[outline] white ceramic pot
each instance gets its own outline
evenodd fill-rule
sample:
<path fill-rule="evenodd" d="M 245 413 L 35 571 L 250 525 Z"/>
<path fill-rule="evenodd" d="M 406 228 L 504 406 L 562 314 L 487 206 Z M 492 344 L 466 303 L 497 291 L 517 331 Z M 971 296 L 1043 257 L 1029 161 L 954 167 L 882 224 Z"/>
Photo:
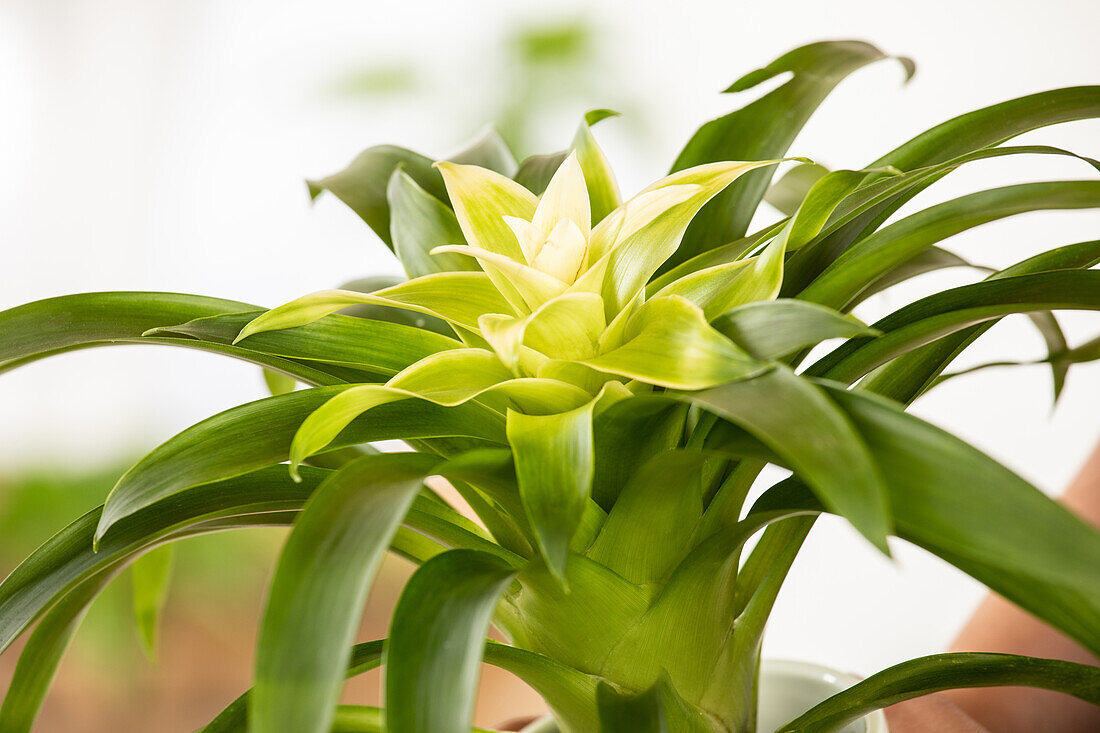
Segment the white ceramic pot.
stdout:
<path fill-rule="evenodd" d="M 758 706 L 758 733 L 770 733 L 815 705 L 858 682 L 858 678 L 823 666 L 804 662 L 780 660 L 763 660 L 761 664 L 760 692 Z M 843 728 L 840 733 L 889 733 L 885 717 L 881 710 L 877 710 Z"/>
<path fill-rule="evenodd" d="M 818 703 L 856 683 L 856 677 L 819 665 L 802 662 L 779 660 L 763 660 L 761 666 L 760 691 L 757 733 L 771 733 Z M 841 733 L 889 733 L 884 713 L 880 709 L 841 729 Z M 552 720 L 547 718 L 535 722 L 524 728 L 522 733 L 559 733 Z"/>

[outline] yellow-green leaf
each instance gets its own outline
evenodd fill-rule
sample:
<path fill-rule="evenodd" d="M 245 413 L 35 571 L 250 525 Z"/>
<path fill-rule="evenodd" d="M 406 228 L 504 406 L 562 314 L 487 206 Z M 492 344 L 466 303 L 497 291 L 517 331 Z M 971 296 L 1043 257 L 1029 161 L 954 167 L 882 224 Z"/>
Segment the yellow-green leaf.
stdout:
<path fill-rule="evenodd" d="M 628 326 L 628 338 L 622 346 L 582 363 L 597 370 L 669 388 L 691 390 L 704 388 L 760 374 L 769 369 L 767 365 L 752 358 L 727 338 L 711 327 L 699 307 L 678 296 L 666 296 L 646 303 Z"/>

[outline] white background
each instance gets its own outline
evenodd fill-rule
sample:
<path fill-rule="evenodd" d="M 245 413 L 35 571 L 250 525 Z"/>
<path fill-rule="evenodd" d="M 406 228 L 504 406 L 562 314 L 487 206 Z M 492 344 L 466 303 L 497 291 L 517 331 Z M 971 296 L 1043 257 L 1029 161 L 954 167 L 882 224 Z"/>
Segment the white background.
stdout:
<path fill-rule="evenodd" d="M 439 156 L 452 151 L 476 132 L 508 73 L 498 39 L 515 24 L 588 16 L 601 31 L 597 84 L 631 99 L 643 133 L 622 120 L 603 123 L 597 132 L 630 193 L 663 172 L 696 125 L 741 103 L 716 93 L 735 78 L 800 43 L 826 38 L 859 37 L 918 60 L 918 76 L 906 87 L 896 64 L 880 63 L 855 74 L 829 99 L 791 150 L 834 167 L 859 167 L 929 126 L 974 108 L 1047 88 L 1100 82 L 1100 3 L 1083 0 L 968 2 L 601 2 L 406 2 L 222 0 L 4 0 L 0 16 L 0 308 L 64 293 L 92 290 L 141 289 L 193 292 L 270 305 L 371 272 L 397 272 L 397 266 L 366 226 L 330 197 L 309 206 L 302 179 L 335 171 L 367 145 L 389 141 Z M 150 448 L 192 422 L 265 393 L 255 368 L 203 354 L 125 346 L 57 357 L 0 377 L 0 469 L 54 462 L 101 463 Z M 982 593 L 976 584 L 920 551 L 898 544 L 895 562 L 877 556 L 839 522 L 820 522 L 779 602 L 767 642 L 769 655 L 820 661 L 865 674 L 906 657 L 937 651 L 948 642 Z M 947 385 L 915 406 L 915 412 L 973 442 L 1048 492 L 1059 492 L 1098 437 L 1100 365 L 1076 368 L 1058 408 L 1051 413 L 1049 377 L 1041 368 L 998 370 Z M 976 261 L 1001 267 L 1050 246 L 1097 237 L 1097 212 L 1032 213 L 958 236 L 948 246 Z M 1006 183 L 1097 175 L 1080 161 L 1012 157 L 962 169 L 920 197 L 919 205 Z M 389 63 L 395 58 L 417 63 L 427 93 L 387 102 L 372 102 L 331 91 L 345 70 Z M 962 361 L 1041 357 L 1037 336 L 1022 323 L 1004 323 Z M 1021 137 L 1100 157 L 1100 124 L 1090 120 Z M 565 145 L 582 110 L 614 103 L 596 95 L 573 101 L 538 124 L 547 150 Z M 867 319 L 922 292 L 972 280 L 974 275 L 950 271 L 867 306 Z M 1100 332 L 1095 314 L 1067 314 L 1062 320 L 1073 344 Z"/>

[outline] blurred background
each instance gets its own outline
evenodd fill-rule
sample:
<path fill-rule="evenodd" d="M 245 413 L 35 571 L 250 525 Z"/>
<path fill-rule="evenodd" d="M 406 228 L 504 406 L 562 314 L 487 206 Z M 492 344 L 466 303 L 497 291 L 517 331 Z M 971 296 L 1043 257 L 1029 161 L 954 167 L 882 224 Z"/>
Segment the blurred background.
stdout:
<path fill-rule="evenodd" d="M 628 195 L 663 174 L 696 126 L 751 99 L 717 94 L 734 79 L 799 44 L 826 38 L 858 37 L 918 61 L 918 75 L 905 87 L 897 64 L 874 64 L 842 83 L 791 149 L 832 167 L 860 167 L 922 130 L 959 113 L 1041 89 L 1100 82 L 1100 4 L 1086 0 L 1009 1 L 929 2 L 904 7 L 872 1 L 742 3 L 709 1 L 527 3 L 497 1 L 368 3 L 345 0 L 0 0 L 0 308 L 69 292 L 136 289 L 194 292 L 269 306 L 364 275 L 401 272 L 386 248 L 355 215 L 329 196 L 310 205 L 303 180 L 337 171 L 366 146 L 390 141 L 441 158 L 495 124 L 520 156 L 565 147 L 585 109 L 608 106 L 625 114 L 596 129 Z M 126 464 L 194 421 L 267 393 L 255 367 L 199 353 L 118 346 L 69 354 L 3 375 L 0 387 L 0 575 L 73 518 L 100 503 Z M 266 531 L 189 540 L 180 546 L 156 660 L 146 657 L 134 626 L 127 575 L 96 604 L 65 663 L 40 721 L 40 731 L 189 731 L 203 724 L 248 685 L 255 623 L 282 533 Z M 864 675 L 905 658 L 938 651 L 951 639 L 984 592 L 977 584 L 919 550 L 898 544 L 893 562 L 878 556 L 840 522 L 820 521 L 779 601 L 764 647 L 769 656 L 823 662 Z M 951 381 L 915 405 L 914 412 L 967 439 L 1051 494 L 1061 491 L 1100 434 L 1100 363 L 1077 366 L 1054 410 L 1048 371 L 1041 367 L 997 369 Z M 1001 267 L 1049 246 L 1096 238 L 1100 214 L 1083 212 L 1029 214 L 988 225 L 946 243 L 971 261 Z M 1096 175 L 1080 162 L 1036 156 L 985 161 L 957 171 L 901 211 L 1005 183 Z M 956 366 L 1046 355 L 1035 332 L 1011 317 L 990 332 Z M 489 673 L 477 716 L 482 725 L 539 706 L 536 697 L 499 673 Z M 868 320 L 930 290 L 973 281 L 976 274 L 950 270 L 922 277 L 866 303 L 857 314 Z M 385 567 L 368 608 L 362 638 L 380 638 L 408 567 L 395 560 Z M 1097 156 L 1100 122 L 1088 120 L 1021 137 Z M 1072 313 L 1059 316 L 1072 346 L 1100 333 L 1100 316 Z M 348 701 L 377 701 L 379 677 L 371 674 L 348 685 Z M 16 653 L 0 658 L 0 686 L 6 686 Z"/>

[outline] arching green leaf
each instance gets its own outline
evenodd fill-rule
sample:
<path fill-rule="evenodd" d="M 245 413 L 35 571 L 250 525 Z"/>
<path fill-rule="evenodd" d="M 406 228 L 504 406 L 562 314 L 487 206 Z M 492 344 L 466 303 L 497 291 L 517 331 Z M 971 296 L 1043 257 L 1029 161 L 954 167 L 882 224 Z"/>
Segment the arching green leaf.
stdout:
<path fill-rule="evenodd" d="M 249 710 L 250 729 L 256 733 L 291 731 L 328 733 L 346 669 L 346 655 L 354 638 L 373 577 L 392 538 L 427 476 L 440 459 L 417 453 L 366 455 L 331 475 L 315 491 L 299 517 L 282 552 L 267 599 L 257 646 L 255 685 Z"/>
<path fill-rule="evenodd" d="M 924 345 L 972 325 L 1014 313 L 1063 309 L 1100 310 L 1100 272 L 1089 270 L 1060 270 L 989 280 L 936 293 L 900 309 L 873 325 L 882 335 L 870 341 L 863 339 L 850 341 L 814 365 L 810 373 L 850 383 L 879 366 Z"/>
<path fill-rule="evenodd" d="M 495 607 L 501 595 L 514 576 L 513 569 L 494 556 L 468 550 L 453 550 L 437 556 L 420 567 L 406 585 L 395 610 L 385 654 L 386 672 L 385 689 L 387 730 L 391 733 L 467 733 L 472 715 L 484 640 Z"/>
<path fill-rule="evenodd" d="M 874 710 L 932 693 L 959 688 L 1006 686 L 1026 686 L 1063 692 L 1100 706 L 1100 667 L 1074 663 L 1061 660 L 992 653 L 954 653 L 929 656 L 907 661 L 884 670 L 829 698 L 781 728 L 777 733 L 828 733 L 841 730 L 845 725 Z"/>
<path fill-rule="evenodd" d="M 596 403 L 594 399 L 587 404 L 567 412 L 545 415 L 529 415 L 509 410 L 507 417 L 507 435 L 513 451 L 520 494 L 540 552 L 553 572 L 559 576 L 564 574 L 571 539 L 579 526 L 586 501 L 590 495 L 594 467 L 592 425 L 592 418 Z"/>
<path fill-rule="evenodd" d="M 881 551 L 888 553 L 886 538 L 892 527 L 890 504 L 881 475 L 863 439 L 849 420 L 819 387 L 783 367 L 777 367 L 762 376 L 725 385 L 686 396 L 693 402 L 744 428 L 781 456 L 815 491 L 824 505 L 847 519 Z"/>
<path fill-rule="evenodd" d="M 429 275 L 372 293 L 362 293 L 346 290 L 323 291 L 302 297 L 266 312 L 247 324 L 237 337 L 234 344 L 258 333 L 307 325 L 350 305 L 363 304 L 398 307 L 426 313 L 463 327 L 476 331 L 478 318 L 485 313 L 510 313 L 514 312 L 483 272 L 448 272 Z"/>
<path fill-rule="evenodd" d="M 319 388 L 294 392 L 249 403 L 218 414 L 187 429 L 152 451 L 121 478 L 107 499 L 97 538 L 101 538 L 110 526 L 120 519 L 158 500 L 189 487 L 242 474 L 288 460 L 292 437 L 307 416 L 338 393 L 341 388 Z M 332 449 L 376 440 L 459 436 L 484 438 L 491 435 L 503 443 L 503 419 L 489 409 L 472 403 L 454 408 L 444 408 L 419 400 L 406 400 L 377 408 L 366 418 L 352 423 L 330 445 Z"/>
<path fill-rule="evenodd" d="M 306 325 L 254 334 L 240 340 L 240 346 L 248 350 L 289 359 L 347 367 L 363 373 L 389 377 L 425 357 L 445 350 L 463 348 L 461 341 L 426 330 L 397 323 L 333 314 Z M 156 329 L 155 333 L 180 334 L 217 343 L 231 344 L 245 326 L 264 312 L 250 311 L 241 313 L 199 318 L 177 325 Z"/>
<path fill-rule="evenodd" d="M 741 92 L 786 72 L 792 75 L 786 83 L 740 109 L 703 125 L 688 142 L 673 166 L 674 171 L 717 160 L 761 160 L 783 156 L 811 115 L 837 84 L 851 73 L 868 64 L 889 57 L 872 45 L 857 41 L 828 41 L 806 45 L 790 51 L 769 64 L 738 79 L 726 92 Z M 765 169 L 747 177 L 721 194 L 701 212 L 689 229 L 682 244 L 663 269 L 668 269 L 712 248 L 743 236 L 769 184 L 772 171 Z M 902 58 L 908 78 L 913 71 L 912 61 Z"/>
<path fill-rule="evenodd" d="M 879 332 L 853 317 L 813 303 L 790 299 L 781 299 L 746 304 L 733 309 L 713 322 L 714 328 L 728 337 L 756 358 L 763 360 L 777 359 L 830 338 L 875 337 Z"/>
<path fill-rule="evenodd" d="M 901 220 L 856 243 L 847 250 L 799 295 L 799 299 L 807 300 L 843 310 L 868 286 L 891 269 L 917 255 L 925 248 L 967 229 L 1002 218 L 1025 212 L 1039 210 L 1093 208 L 1100 206 L 1100 181 L 1058 181 L 1016 185 L 979 192 L 937 205 Z"/>
<path fill-rule="evenodd" d="M 390 230 L 390 212 L 387 200 L 387 186 L 395 170 L 402 169 L 422 188 L 441 201 L 447 201 L 447 194 L 441 177 L 430 159 L 406 149 L 393 146 L 384 145 L 369 148 L 356 157 L 344 170 L 321 179 L 307 181 L 311 198 L 315 199 L 321 192 L 328 190 L 349 207 L 367 223 L 387 246 L 393 248 Z"/>

